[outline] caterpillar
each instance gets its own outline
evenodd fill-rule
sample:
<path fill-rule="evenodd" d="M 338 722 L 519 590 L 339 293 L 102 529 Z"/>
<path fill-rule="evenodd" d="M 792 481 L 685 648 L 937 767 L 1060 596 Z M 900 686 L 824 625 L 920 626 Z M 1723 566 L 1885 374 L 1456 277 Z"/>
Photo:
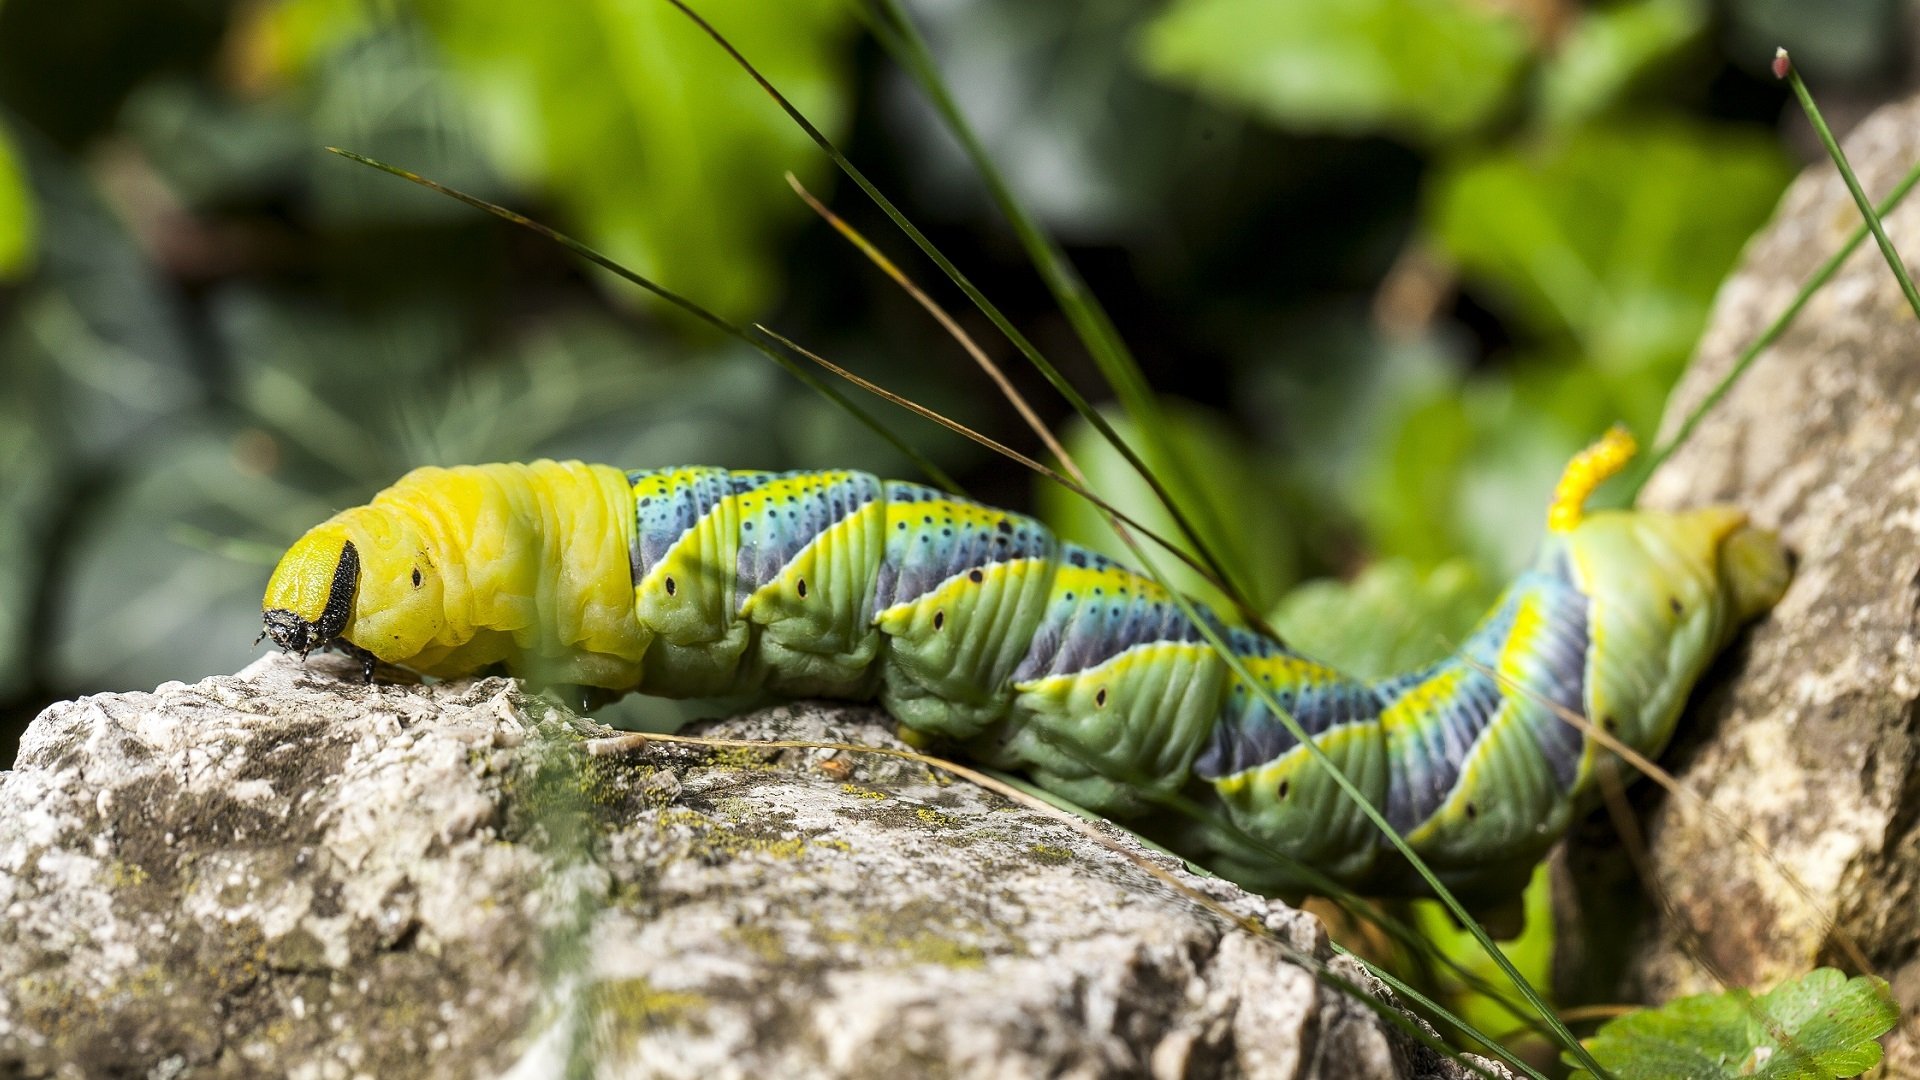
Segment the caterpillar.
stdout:
<path fill-rule="evenodd" d="M 1175 792 L 1205 800 L 1216 824 L 1183 824 L 1179 844 L 1224 875 L 1272 892 L 1306 892 L 1311 869 L 1368 895 L 1418 895 L 1420 880 L 1156 582 L 1053 534 L 1036 520 L 921 486 L 856 472 L 747 472 L 695 466 L 641 471 L 547 461 L 413 470 L 376 497 L 309 530 L 280 560 L 263 597 L 264 634 L 290 653 L 334 646 L 359 658 L 370 681 L 376 660 L 447 678 L 493 668 L 544 681 L 673 697 L 767 692 L 878 700 L 912 736 L 949 741 L 988 765 L 1024 771 L 1043 787 L 1113 818 L 1139 818 Z M 1583 804 L 1605 751 L 1566 711 L 1650 757 L 1666 744 L 1693 684 L 1742 624 L 1775 604 L 1790 575 L 1784 549 L 1736 508 L 1588 511 L 1587 497 L 1634 454 L 1633 440 L 1618 428 L 1572 460 L 1555 491 L 1540 552 L 1451 656 L 1412 672 L 1364 682 L 1193 607 L 1452 890 L 1479 904 L 1511 896 Z"/>

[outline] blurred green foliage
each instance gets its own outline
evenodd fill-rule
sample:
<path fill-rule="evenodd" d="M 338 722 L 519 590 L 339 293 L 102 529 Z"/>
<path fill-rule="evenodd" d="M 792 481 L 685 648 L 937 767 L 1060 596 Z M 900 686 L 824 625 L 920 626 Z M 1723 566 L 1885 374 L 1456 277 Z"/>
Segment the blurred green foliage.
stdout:
<path fill-rule="evenodd" d="M 1386 0 L 1360 5 L 1255 4 L 1234 0 L 1184 0 L 1147 24 L 1140 40 L 1150 70 L 1303 130 L 1372 131 L 1418 141 L 1431 158 L 1410 239 L 1376 309 L 1376 342 L 1353 361 L 1379 370 L 1339 380 L 1374 411 L 1336 405 L 1342 424 L 1370 433 L 1356 460 L 1322 492 L 1359 520 L 1369 551 L 1431 567 L 1462 552 L 1495 577 L 1523 563 L 1537 535 L 1538 500 L 1568 456 L 1615 419 L 1648 434 L 1706 316 L 1713 294 L 1747 236 L 1764 220 L 1790 172 L 1776 138 L 1760 130 L 1701 117 L 1660 99 L 1702 59 L 1709 12 L 1700 0 L 1635 0 L 1592 7 L 1496 5 L 1470 0 Z M 1446 337 L 1447 325 L 1419 309 L 1455 290 L 1498 320 L 1506 345 L 1477 357 Z M 1325 400 L 1289 387 L 1276 407 L 1303 429 L 1314 422 L 1298 405 L 1327 408 Z M 1416 309 L 1402 326 L 1392 302 Z"/>
<path fill-rule="evenodd" d="M 756 358 L 716 341 L 533 239 L 320 150 L 333 144 L 379 156 L 548 219 L 719 311 L 769 324 L 929 405 L 1029 450 L 1036 445 L 951 342 L 789 196 L 783 170 L 831 195 L 832 179 L 816 151 L 702 34 L 657 0 L 520 8 L 459 0 L 8 0 L 0 6 L 0 660 L 0 697 L 14 730 L 48 698 L 229 670 L 247 660 L 266 561 L 304 528 L 418 464 L 561 454 L 639 466 L 685 461 L 764 467 L 851 465 L 901 475 L 898 456 Z M 1547 487 L 1566 454 L 1619 417 L 1646 432 L 1699 327 L 1717 282 L 1786 179 L 1773 126 L 1784 98 L 1731 43 L 1774 24 L 1694 0 L 1505 4 L 1465 0 L 1375 0 L 1349 5 L 1198 0 L 1055 4 L 970 0 L 913 5 L 960 101 L 1015 188 L 1061 238 L 1172 405 L 1170 429 L 1218 547 L 1290 634 L 1371 671 L 1444 643 L 1530 549 Z M 947 136 L 845 6 L 713 1 L 699 7 L 862 164 L 1098 400 L 1090 369 Z M 1886 4 L 1836 3 L 1797 55 L 1845 57 L 1867 73 L 1896 71 L 1907 45 L 1886 29 Z M 967 445 L 903 421 L 909 436 L 991 502 L 1033 504 L 1029 479 Z M 1160 528 L 1141 487 L 1078 430 L 1065 432 L 1100 487 Z M 1106 526 L 1055 492 L 1037 504 L 1065 532 L 1099 542 Z M 907 250 L 859 200 L 834 202 L 896 258 Z M 1070 427 L 1030 373 L 1014 372 L 1052 422 Z M 922 284 L 954 301 L 923 263 L 906 261 Z M 96 57 L 82 81 L 62 57 Z"/>
<path fill-rule="evenodd" d="M 1772 1080 L 1831 1080 L 1862 1075 L 1880 1063 L 1883 1050 L 1876 1040 L 1900 1021 L 1900 1011 L 1885 980 L 1872 976 L 1848 977 L 1836 969 L 1822 968 L 1788 980 L 1760 996 L 1743 989 L 1674 999 L 1660 1008 L 1631 1013 L 1607 1023 L 1588 1044 L 1597 1058 L 1619 1080 L 1661 1080 L 1678 1077 Z M 1591 1080 L 1591 1073 L 1575 1071 L 1575 1080 Z"/>
<path fill-rule="evenodd" d="M 1341 4 L 1316 0 L 1181 0 L 1153 21 L 1142 37 L 1142 56 L 1152 72 L 1239 103 L 1286 126 L 1354 132 L 1382 130 L 1433 143 L 1469 135 L 1496 115 L 1511 96 L 1528 58 L 1527 30 L 1521 20 L 1497 5 L 1469 0 L 1350 0 Z"/>
<path fill-rule="evenodd" d="M 4 125 L 0 125 L 0 281 L 19 277 L 27 270 L 35 249 L 35 229 L 32 202 L 24 170 L 12 145 Z"/>
<path fill-rule="evenodd" d="M 548 192 L 560 210 L 606 254 L 652 278 L 671 277 L 677 289 L 733 318 L 753 312 L 774 290 L 777 248 L 803 210 L 777 182 L 788 167 L 816 185 L 826 171 L 807 138 L 685 17 L 661 0 L 552 5 L 536 13 L 490 0 L 425 0 L 414 7 L 422 26 L 445 58 L 465 110 L 494 163 L 520 188 Z M 768 4 L 747 0 L 715 0 L 700 9 L 826 132 L 837 132 L 847 108 L 845 49 L 854 11 L 848 4 Z M 363 0 L 294 0 L 271 9 L 251 44 L 265 75 L 305 77 L 378 29 L 379 18 Z"/>
<path fill-rule="evenodd" d="M 1697 48 L 1709 27 L 1709 5 L 1703 0 L 1625 0 L 1588 11 L 1564 35 L 1553 61 L 1541 73 L 1538 105 L 1544 123 L 1555 127 L 1584 121 L 1602 113 Z"/>

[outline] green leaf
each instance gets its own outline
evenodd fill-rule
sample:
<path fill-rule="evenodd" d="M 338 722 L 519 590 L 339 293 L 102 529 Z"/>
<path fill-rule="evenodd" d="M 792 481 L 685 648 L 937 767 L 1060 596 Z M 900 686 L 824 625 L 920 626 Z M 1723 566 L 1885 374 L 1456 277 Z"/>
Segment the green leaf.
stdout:
<path fill-rule="evenodd" d="M 1448 166 L 1432 186 L 1426 221 L 1433 238 L 1470 278 L 1539 333 L 1569 343 L 1590 363 L 1617 371 L 1651 370 L 1670 380 L 1701 330 L 1714 293 L 1749 235 L 1763 222 L 1790 176 L 1790 168 L 1771 135 L 1721 125 L 1669 120 L 1584 128 L 1533 146 L 1504 148 Z"/>
<path fill-rule="evenodd" d="M 1772 1080 L 1826 1080 L 1857 1076 L 1881 1062 L 1882 1050 L 1876 1039 L 1898 1023 L 1899 1011 L 1884 980 L 1866 975 L 1849 980 L 1838 970 L 1824 968 L 1781 984 L 1758 998 L 1741 989 L 1677 999 L 1657 1009 L 1639 1011 L 1609 1022 L 1587 1043 L 1596 1058 L 1620 1080 L 1661 1080 L 1675 1076 Z M 1577 1071 L 1572 1076 L 1592 1080 L 1589 1072 Z"/>
<path fill-rule="evenodd" d="M 481 139 L 503 171 L 519 183 L 548 191 L 564 213 L 563 225 L 614 258 L 730 317 L 744 316 L 767 302 L 775 284 L 774 258 L 781 231 L 806 213 L 781 178 L 790 168 L 818 192 L 829 174 L 810 142 L 692 22 L 660 0 L 622 0 L 532 8 L 483 0 L 426 0 L 412 7 L 458 78 Z M 847 110 L 845 41 L 852 24 L 852 5 L 705 0 L 697 8 L 827 133 L 838 131 Z M 292 70 L 310 70 L 313 59 L 299 50 L 338 47 L 364 6 L 334 0 L 295 0 L 278 10 L 279 33 L 259 49 Z"/>
<path fill-rule="evenodd" d="M 1204 512 L 1191 514 L 1209 547 L 1235 566 L 1238 578 L 1253 591 L 1252 602 L 1259 607 L 1271 603 L 1297 573 L 1296 539 L 1279 496 L 1258 464 L 1257 456 L 1223 416 L 1195 405 L 1169 399 L 1162 402 L 1167 428 L 1164 441 L 1182 455 L 1187 474 L 1203 484 L 1199 491 L 1179 493 L 1183 505 L 1191 510 L 1204 506 Z M 1076 421 L 1061 441 L 1085 472 L 1091 489 L 1163 537 L 1177 536 L 1173 523 L 1148 486 L 1120 455 L 1084 421 Z M 1129 563 L 1135 560 L 1098 509 L 1054 483 L 1040 481 L 1036 500 L 1039 514 L 1060 536 Z M 1160 565 L 1173 585 L 1231 619 L 1233 607 L 1193 569 L 1167 559 Z M 1143 446 L 1133 422 L 1110 414 L 1114 428 L 1131 446 Z M 1162 477 L 1171 475 L 1166 463 L 1143 451 L 1145 463 Z"/>
<path fill-rule="evenodd" d="M 1466 636 L 1486 608 L 1492 592 L 1471 564 L 1457 559 L 1425 572 L 1405 558 L 1373 563 L 1351 582 L 1320 580 L 1306 582 L 1290 591 L 1271 612 L 1271 623 L 1290 644 L 1305 654 L 1361 678 L 1377 678 L 1418 667 L 1446 655 Z"/>
<path fill-rule="evenodd" d="M 4 125 L 0 125 L 0 281 L 16 278 L 24 274 L 34 259 L 36 247 L 36 223 L 32 198 L 24 166 L 10 142 Z"/>
<path fill-rule="evenodd" d="M 1181 0 L 1146 28 L 1141 42 L 1144 64 L 1156 75 L 1253 110 L 1287 127 L 1360 133 L 1388 132 L 1419 141 L 1436 142 L 1466 134 L 1488 121 L 1509 101 L 1529 58 L 1526 26 L 1497 4 L 1449 0 Z"/>
<path fill-rule="evenodd" d="M 1705 0 L 1627 0 L 1584 13 L 1541 72 L 1540 109 L 1549 124 L 1566 125 L 1588 119 L 1614 105 L 1641 76 L 1678 54 L 1703 36 L 1711 13 Z"/>

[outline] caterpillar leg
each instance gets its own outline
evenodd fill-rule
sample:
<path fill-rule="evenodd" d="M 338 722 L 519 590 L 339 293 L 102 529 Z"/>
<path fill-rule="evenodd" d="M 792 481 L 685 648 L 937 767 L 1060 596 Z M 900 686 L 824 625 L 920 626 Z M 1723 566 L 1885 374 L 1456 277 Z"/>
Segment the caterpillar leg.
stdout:
<path fill-rule="evenodd" d="M 377 658 L 374 654 L 340 638 L 335 638 L 328 647 L 333 648 L 358 661 L 361 666 L 363 683 L 369 685 L 373 684 Z"/>

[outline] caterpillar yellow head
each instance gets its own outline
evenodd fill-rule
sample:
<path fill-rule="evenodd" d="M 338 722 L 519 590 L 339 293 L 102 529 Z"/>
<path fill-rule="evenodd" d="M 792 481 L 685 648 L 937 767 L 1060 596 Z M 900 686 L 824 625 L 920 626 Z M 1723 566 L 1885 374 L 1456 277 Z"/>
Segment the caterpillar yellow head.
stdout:
<path fill-rule="evenodd" d="M 347 538 L 344 531 L 330 524 L 310 531 L 283 556 L 270 580 L 263 604 L 264 635 L 270 637 L 281 649 L 305 655 L 312 650 L 325 647 L 341 635 L 350 617 L 360 573 L 357 547 Z"/>
<path fill-rule="evenodd" d="M 285 553 L 270 579 L 263 600 L 264 633 L 284 650 L 305 655 L 316 648 L 339 647 L 361 658 L 370 673 L 373 657 L 395 663 L 420 653 L 445 625 L 441 577 L 412 521 L 386 507 L 366 506 L 348 510 L 309 531 Z"/>

